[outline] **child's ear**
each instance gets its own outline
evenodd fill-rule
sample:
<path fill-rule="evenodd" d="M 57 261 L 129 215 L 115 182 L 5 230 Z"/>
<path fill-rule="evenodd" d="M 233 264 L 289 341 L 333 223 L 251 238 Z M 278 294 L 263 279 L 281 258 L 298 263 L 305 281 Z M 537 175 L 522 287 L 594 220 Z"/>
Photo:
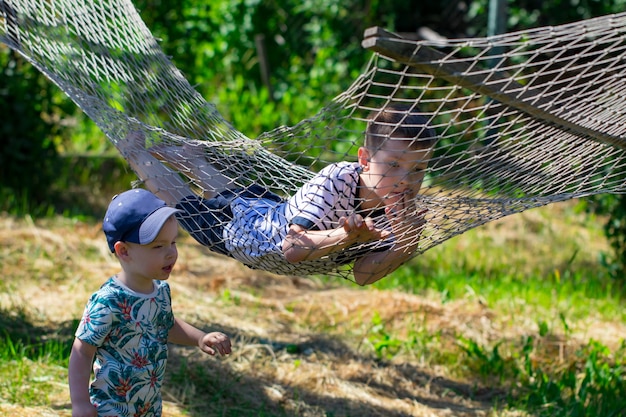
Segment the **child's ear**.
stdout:
<path fill-rule="evenodd" d="M 367 148 L 363 147 L 359 147 L 357 155 L 358 159 L 358 162 L 363 169 L 367 169 L 369 165 L 370 155 L 369 151 Z"/>
<path fill-rule="evenodd" d="M 119 259 L 125 259 L 129 257 L 128 249 L 128 245 L 121 241 L 117 241 L 114 245 L 115 252 Z"/>

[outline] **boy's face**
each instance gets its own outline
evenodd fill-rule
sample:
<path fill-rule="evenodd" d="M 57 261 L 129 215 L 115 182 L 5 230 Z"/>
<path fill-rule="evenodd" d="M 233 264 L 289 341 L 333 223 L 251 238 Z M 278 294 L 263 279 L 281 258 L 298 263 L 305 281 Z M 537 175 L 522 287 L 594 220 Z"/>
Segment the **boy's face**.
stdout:
<path fill-rule="evenodd" d="M 127 256 L 125 259 L 125 277 L 144 282 L 155 280 L 167 280 L 169 277 L 178 258 L 178 252 L 176 246 L 176 239 L 178 235 L 178 224 L 174 216 L 171 216 L 165 223 L 154 241 L 149 244 L 143 245 L 127 242 L 123 244 L 126 246 Z"/>
<path fill-rule="evenodd" d="M 366 199 L 377 200 L 375 204 L 389 206 L 404 198 L 413 199 L 420 190 L 431 153 L 431 148 L 418 148 L 411 145 L 411 139 L 390 138 L 384 142 L 383 146 L 378 150 L 372 150 L 363 147 L 359 149 L 359 162 L 363 167 L 366 175 L 362 175 L 367 192 Z"/>

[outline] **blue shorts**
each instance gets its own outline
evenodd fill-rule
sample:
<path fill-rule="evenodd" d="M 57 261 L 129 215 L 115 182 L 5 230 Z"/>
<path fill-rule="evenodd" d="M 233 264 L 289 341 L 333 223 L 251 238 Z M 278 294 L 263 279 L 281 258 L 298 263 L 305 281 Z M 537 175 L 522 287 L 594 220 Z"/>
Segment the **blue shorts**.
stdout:
<path fill-rule="evenodd" d="M 176 214 L 180 225 L 197 241 L 211 250 L 227 256 L 231 256 L 227 250 L 224 242 L 223 231 L 224 225 L 231 221 L 233 217 L 231 203 L 236 197 L 255 199 L 261 198 L 279 202 L 284 201 L 281 197 L 261 186 L 254 184 L 244 188 L 231 189 L 223 191 L 213 198 L 205 199 L 196 195 L 189 196 L 180 201 L 176 207 L 184 212 Z"/>

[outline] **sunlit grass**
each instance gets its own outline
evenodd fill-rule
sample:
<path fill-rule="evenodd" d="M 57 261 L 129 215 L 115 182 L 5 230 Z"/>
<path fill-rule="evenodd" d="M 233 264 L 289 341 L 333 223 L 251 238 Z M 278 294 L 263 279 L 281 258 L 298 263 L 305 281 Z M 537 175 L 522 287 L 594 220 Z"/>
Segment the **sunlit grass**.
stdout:
<path fill-rule="evenodd" d="M 588 317 L 596 317 L 613 322 L 626 322 L 622 283 L 612 281 L 599 262 L 599 257 L 608 247 L 602 246 L 603 236 L 597 219 L 587 219 L 576 212 L 574 204 L 553 208 L 554 218 L 545 218 L 551 208 L 519 215 L 505 226 L 497 223 L 481 229 L 473 230 L 412 260 L 410 264 L 376 286 L 380 288 L 399 288 L 438 299 L 443 303 L 461 299 L 474 300 L 502 315 L 525 318 L 536 323 L 537 333 L 514 340 L 503 338 L 484 343 L 459 334 L 454 336 L 455 342 L 436 343 L 437 354 L 419 358 L 434 366 L 449 366 L 456 362 L 455 372 L 458 377 L 479 376 L 485 385 L 502 389 L 502 403 L 543 416 L 617 416 L 626 413 L 626 387 L 623 382 L 625 361 L 623 336 L 615 335 L 615 341 L 622 342 L 614 350 L 592 339 L 587 344 L 572 346 L 570 336 L 575 325 L 579 332 Z M 423 352 L 428 343 L 441 337 L 439 332 L 417 332 L 401 338 L 385 332 L 382 323 L 377 323 L 369 337 L 372 347 L 381 358 L 394 356 L 403 352 Z M 578 222 L 590 243 L 587 249 L 565 229 Z M 556 345 L 560 352 L 552 356 Z"/>
<path fill-rule="evenodd" d="M 14 340 L 12 336 L 7 334 L 0 339 L 0 399 L 5 402 L 23 405 L 45 405 L 49 403 L 49 396 L 65 390 L 65 382 L 67 378 L 68 346 L 65 341 L 56 341 L 40 342 L 34 345 L 29 345 L 19 340 Z"/>
<path fill-rule="evenodd" d="M 399 288 L 416 293 L 432 292 L 440 294 L 442 301 L 471 296 L 475 296 L 492 305 L 517 299 L 538 307 L 549 308 L 560 305 L 577 315 L 577 311 L 586 311 L 593 306 L 597 307 L 597 311 L 609 318 L 625 318 L 623 310 L 620 306 L 624 293 L 620 283 L 610 279 L 599 258 L 609 250 L 598 220 L 579 213 L 574 202 L 528 211 L 470 231 L 434 248 L 410 261 L 407 265 L 379 283 L 377 288 Z"/>
<path fill-rule="evenodd" d="M 183 414 L 192 416 L 241 415 L 289 416 L 304 406 L 314 415 L 324 407 L 324 397 L 312 400 L 299 380 L 333 380 L 341 376 L 333 371 L 354 362 L 355 371 L 346 371 L 344 385 L 368 379 L 373 372 L 413 367 L 458 382 L 452 393 L 468 400 L 479 398 L 492 404 L 489 416 L 519 416 L 594 417 L 617 416 L 625 413 L 626 391 L 624 387 L 625 348 L 622 334 L 612 332 L 626 322 L 620 286 L 609 279 L 598 261 L 599 254 L 608 250 L 598 222 L 579 215 L 572 204 L 523 214 L 461 235 L 423 254 L 370 289 L 335 280 L 301 280 L 300 284 L 321 290 L 297 294 L 289 278 L 256 277 L 255 286 L 223 286 L 209 302 L 194 298 L 211 282 L 210 276 L 196 276 L 196 291 L 174 296 L 177 308 L 188 307 L 196 323 L 203 320 L 197 309 L 237 311 L 231 331 L 245 336 L 269 323 L 278 334 L 291 333 L 285 341 L 239 338 L 237 355 L 228 366 L 217 366 L 200 356 L 173 355 L 165 387 L 166 399 L 174 400 Z M 53 397 L 66 395 L 70 332 L 76 325 L 66 321 L 66 332 L 61 337 L 52 326 L 45 329 L 40 322 L 45 312 L 35 305 L 17 307 L 27 302 L 20 287 L 29 282 L 48 285 L 77 285 L 94 265 L 104 265 L 100 232 L 96 225 L 49 219 L 44 228 L 21 224 L 16 232 L 1 234 L 0 261 L 6 278 L 0 285 L 7 308 L 0 310 L 0 324 L 6 333 L 0 336 L 0 402 L 28 406 L 47 406 Z M 301 345 L 293 335 L 301 333 L 328 345 L 316 358 L 316 349 Z M 328 299 L 339 285 L 339 300 Z M 194 271 L 195 263 L 180 267 Z M 332 350 L 333 342 L 346 346 Z M 182 255 L 191 248 L 181 245 Z M 172 285 L 185 279 L 177 276 Z M 416 294 L 406 300 L 402 294 Z"/>

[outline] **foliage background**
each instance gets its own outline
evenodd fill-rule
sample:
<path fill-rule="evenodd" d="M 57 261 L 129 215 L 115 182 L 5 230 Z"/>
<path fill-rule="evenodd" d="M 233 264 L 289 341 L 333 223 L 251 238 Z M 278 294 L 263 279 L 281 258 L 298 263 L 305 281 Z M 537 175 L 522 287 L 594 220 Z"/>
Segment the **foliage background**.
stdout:
<path fill-rule="evenodd" d="M 389 412 L 412 398 L 436 406 L 458 399 L 481 403 L 476 415 L 537 416 L 614 416 L 626 412 L 623 287 L 626 246 L 626 199 L 620 196 L 603 196 L 587 201 L 586 212 L 573 205 L 535 209 L 474 230 L 408 264 L 371 291 L 340 287 L 342 283 L 269 276 L 214 257 L 199 245 L 183 240 L 185 258 L 177 265 L 178 312 L 190 320 L 224 324 L 243 349 L 229 365 L 211 366 L 186 352 L 173 352 L 168 392 L 177 398 L 186 398 L 183 415 L 302 415 L 306 406 L 324 408 L 324 416 L 361 404 L 364 391 L 376 401 L 389 394 Z M 66 386 L 68 344 L 84 301 L 107 273 L 117 271 L 116 261 L 101 254 L 101 233 L 97 224 L 111 195 L 128 187 L 134 176 L 101 132 L 56 87 L 14 53 L 0 47 L 0 214 L 0 253 L 0 329 L 0 417 L 5 405 L 27 404 L 68 410 L 67 394 L 53 394 Z M 250 138 L 279 126 L 294 124 L 309 117 L 350 84 L 370 57 L 360 46 L 363 29 L 377 25 L 394 32 L 413 33 L 425 26 L 447 37 L 485 36 L 487 31 L 488 0 L 427 2 L 408 0 L 136 0 L 136 6 L 166 52 L 199 92 Z M 626 10 L 626 0 L 508 0 L 507 31 L 545 25 L 554 25 Z M 255 41 L 261 34 L 265 40 L 270 72 L 269 85 L 262 79 Z M 608 214 L 605 233 L 614 250 L 606 254 L 597 229 L 597 214 Z M 340 386 L 358 387 L 353 402 L 326 397 Z M 494 414 L 502 405 L 514 411 L 509 414 Z M 7 415 L 45 415 L 37 412 L 20 414 L 11 408 Z M 280 398 L 271 402 L 265 392 L 278 393 Z M 267 337 L 252 336 L 260 327 Z M 332 381 L 347 382 L 327 390 Z M 41 217 L 37 227 L 30 217 Z"/>
<path fill-rule="evenodd" d="M 487 36 L 489 0 L 446 0 L 438 2 L 377 0 L 136 0 L 135 5 L 166 53 L 206 100 L 215 103 L 222 114 L 247 136 L 253 137 L 282 125 L 291 125 L 313 115 L 333 97 L 349 86 L 368 60 L 370 54 L 359 46 L 363 32 L 369 26 L 381 26 L 393 32 L 414 34 L 425 27 L 447 37 Z M 0 57 L 0 211 L 38 216 L 54 213 L 76 216 L 100 216 L 108 196 L 126 187 L 134 177 L 104 136 L 65 95 L 16 54 L 2 46 Z M 546 25 L 555 25 L 626 10 L 626 0 L 508 0 L 507 5 L 507 31 Z M 588 212 L 611 215 L 605 229 L 614 251 L 602 259 L 614 279 L 623 280 L 626 262 L 626 200 L 619 196 L 602 196 L 588 201 Z M 267 52 L 268 76 L 263 79 L 257 46 L 262 41 Z"/>

